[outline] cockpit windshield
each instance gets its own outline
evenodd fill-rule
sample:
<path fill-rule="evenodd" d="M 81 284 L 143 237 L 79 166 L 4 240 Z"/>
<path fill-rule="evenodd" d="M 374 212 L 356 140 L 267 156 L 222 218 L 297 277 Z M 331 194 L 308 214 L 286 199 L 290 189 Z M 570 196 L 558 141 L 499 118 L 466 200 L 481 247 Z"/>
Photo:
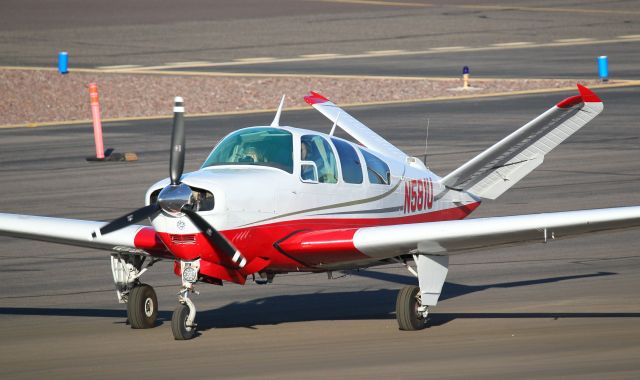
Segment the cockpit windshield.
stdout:
<path fill-rule="evenodd" d="M 239 130 L 229 135 L 220 142 L 211 153 L 202 166 L 202 168 L 219 165 L 251 165 L 268 166 L 280 169 L 293 174 L 293 141 L 292 134 L 285 130 L 267 127 L 257 127 Z"/>

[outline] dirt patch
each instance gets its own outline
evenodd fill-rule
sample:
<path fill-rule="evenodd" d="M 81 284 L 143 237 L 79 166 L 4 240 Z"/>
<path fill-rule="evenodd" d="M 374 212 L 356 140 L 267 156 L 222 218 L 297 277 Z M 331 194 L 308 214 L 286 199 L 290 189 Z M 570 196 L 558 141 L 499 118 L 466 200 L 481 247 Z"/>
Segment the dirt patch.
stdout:
<path fill-rule="evenodd" d="M 316 91 L 341 104 L 434 98 L 438 97 L 479 95 L 551 88 L 563 88 L 575 86 L 576 80 L 537 79 L 533 80 L 472 80 L 473 91 L 461 91 L 461 79 L 414 79 L 293 76 L 253 77 L 223 76 L 155 75 L 90 72 L 72 72 L 64 76 L 52 70 L 1 69 L 0 74 L 0 125 L 35 124 L 46 122 L 86 120 L 91 118 L 88 89 L 88 84 L 94 82 L 98 84 L 103 119 L 131 117 L 171 115 L 173 96 L 183 96 L 188 114 L 275 109 L 282 94 L 286 94 L 285 108 L 304 106 L 303 96 L 310 91 Z M 588 85 L 598 84 L 596 80 L 578 82 Z"/>

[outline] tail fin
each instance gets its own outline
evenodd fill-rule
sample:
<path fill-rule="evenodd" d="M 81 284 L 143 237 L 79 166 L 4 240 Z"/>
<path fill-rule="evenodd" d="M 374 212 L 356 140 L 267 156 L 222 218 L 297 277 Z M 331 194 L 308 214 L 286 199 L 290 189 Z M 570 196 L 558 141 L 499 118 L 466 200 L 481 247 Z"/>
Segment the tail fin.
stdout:
<path fill-rule="evenodd" d="M 330 120 L 335 123 L 356 140 L 366 147 L 376 152 L 403 162 L 407 159 L 407 155 L 380 136 L 325 97 L 315 92 L 311 92 L 311 95 L 303 97 L 305 101 L 320 112 Z"/>
<path fill-rule="evenodd" d="M 589 122 L 603 110 L 603 103 L 597 95 L 587 88 L 578 84 L 579 95 L 570 97 L 560 102 L 541 115 L 517 130 L 440 180 L 443 185 L 450 189 L 469 192 L 482 198 L 495 199 L 518 182 L 542 163 L 545 155 Z"/>

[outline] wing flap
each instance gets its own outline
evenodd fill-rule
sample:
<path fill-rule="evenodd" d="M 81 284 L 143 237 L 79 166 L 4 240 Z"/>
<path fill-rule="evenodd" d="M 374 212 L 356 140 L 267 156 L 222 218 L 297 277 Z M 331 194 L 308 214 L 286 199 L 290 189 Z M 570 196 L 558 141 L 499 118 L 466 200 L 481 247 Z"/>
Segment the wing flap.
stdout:
<path fill-rule="evenodd" d="M 531 172 L 543 162 L 544 156 L 598 115 L 603 109 L 603 103 L 595 94 L 585 87 L 578 84 L 580 95 L 568 98 L 560 102 L 541 115 L 517 130 L 440 180 L 442 184 L 451 189 L 467 191 L 482 198 L 495 199 Z"/>

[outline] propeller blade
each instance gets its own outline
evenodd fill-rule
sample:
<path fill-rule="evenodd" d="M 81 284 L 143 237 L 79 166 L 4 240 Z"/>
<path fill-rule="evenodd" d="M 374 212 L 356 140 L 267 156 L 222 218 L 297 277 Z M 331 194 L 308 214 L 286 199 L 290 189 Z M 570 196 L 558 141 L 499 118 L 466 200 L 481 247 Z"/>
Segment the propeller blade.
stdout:
<path fill-rule="evenodd" d="M 183 207 L 182 212 L 187 215 L 190 219 L 205 235 L 213 246 L 222 251 L 240 268 L 243 268 L 247 262 L 246 258 L 227 241 L 225 237 L 214 228 L 203 218 L 189 207 Z"/>
<path fill-rule="evenodd" d="M 104 235 L 128 226 L 146 218 L 150 217 L 154 214 L 159 211 L 160 207 L 156 204 L 153 204 L 143 207 L 123 216 L 116 219 L 110 222 L 104 226 L 99 230 L 101 235 Z"/>
<path fill-rule="evenodd" d="M 170 157 L 170 177 L 172 186 L 180 183 L 180 179 L 183 173 L 185 157 L 185 149 L 184 116 L 184 105 L 182 97 L 176 97 L 174 103 L 174 111 L 173 126 Z"/>

